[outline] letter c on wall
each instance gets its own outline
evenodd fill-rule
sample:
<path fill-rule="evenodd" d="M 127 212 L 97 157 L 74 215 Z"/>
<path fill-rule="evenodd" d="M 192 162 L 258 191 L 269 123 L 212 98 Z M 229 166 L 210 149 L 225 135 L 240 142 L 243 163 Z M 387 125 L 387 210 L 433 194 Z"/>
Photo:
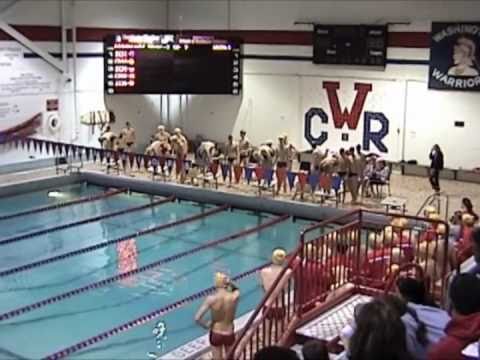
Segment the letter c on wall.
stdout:
<path fill-rule="evenodd" d="M 328 134 L 326 131 L 322 131 L 318 137 L 314 137 L 312 134 L 312 122 L 317 115 L 320 119 L 322 124 L 328 124 L 328 117 L 324 111 L 320 108 L 310 108 L 305 115 L 304 132 L 304 136 L 311 146 L 315 145 L 320 146 L 326 142 L 328 138 Z"/>

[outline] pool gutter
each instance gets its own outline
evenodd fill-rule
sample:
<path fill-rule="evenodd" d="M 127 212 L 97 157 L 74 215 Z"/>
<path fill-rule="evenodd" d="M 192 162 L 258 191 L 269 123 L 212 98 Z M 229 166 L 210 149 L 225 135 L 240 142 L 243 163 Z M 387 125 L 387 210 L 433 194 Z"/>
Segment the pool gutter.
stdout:
<path fill-rule="evenodd" d="M 3 197 L 21 194 L 24 193 L 37 191 L 49 189 L 56 187 L 60 187 L 71 184 L 80 182 L 83 180 L 81 174 L 72 174 L 70 175 L 48 176 L 34 180 L 30 179 L 10 183 L 0 186 L 0 197 Z"/>
<path fill-rule="evenodd" d="M 156 360 L 195 360 L 197 359 L 209 351 L 210 351 L 209 334 L 206 334 L 193 340 L 157 358 Z M 234 326 L 237 332 L 241 331 L 253 313 L 253 311 L 250 311 L 234 320 Z"/>
<path fill-rule="evenodd" d="M 287 214 L 294 217 L 317 221 L 345 214 L 351 211 L 351 209 L 342 209 L 323 206 L 319 204 L 305 203 L 281 199 L 275 199 L 244 194 L 240 194 L 224 191 L 186 185 L 163 182 L 120 176 L 113 176 L 98 172 L 90 171 L 83 171 L 81 174 L 83 180 L 96 185 L 123 188 L 128 188 L 133 191 L 165 196 L 173 195 L 180 199 L 197 202 L 210 203 L 219 205 L 228 204 L 236 208 L 254 211 L 265 212 L 281 215 Z"/>

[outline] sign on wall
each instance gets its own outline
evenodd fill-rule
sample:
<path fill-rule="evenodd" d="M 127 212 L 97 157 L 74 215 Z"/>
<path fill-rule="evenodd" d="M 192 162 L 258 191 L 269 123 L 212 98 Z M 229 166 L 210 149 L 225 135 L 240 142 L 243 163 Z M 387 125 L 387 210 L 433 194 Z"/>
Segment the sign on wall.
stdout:
<path fill-rule="evenodd" d="M 356 81 L 352 79 L 344 79 L 337 81 L 311 77 L 303 79 L 304 138 L 311 145 L 315 145 L 337 151 L 341 148 L 347 148 L 360 144 L 365 151 L 377 153 L 390 160 L 398 160 L 401 145 L 400 141 L 399 126 L 401 122 L 404 103 L 404 92 L 400 83 L 392 81 Z"/>
<path fill-rule="evenodd" d="M 430 54 L 429 83 L 429 88 L 445 90 L 463 90 L 480 91 L 480 23 L 432 23 L 432 34 Z"/>
<path fill-rule="evenodd" d="M 0 42 L 0 132 L 5 131 L 22 123 L 37 113 L 47 110 L 49 112 L 48 107 L 55 108 L 55 102 L 50 100 L 55 100 L 58 89 L 58 74 L 47 64 L 42 60 L 38 58 L 25 58 L 26 51 L 24 47 L 13 41 Z M 56 106 L 58 109 L 58 99 Z"/>

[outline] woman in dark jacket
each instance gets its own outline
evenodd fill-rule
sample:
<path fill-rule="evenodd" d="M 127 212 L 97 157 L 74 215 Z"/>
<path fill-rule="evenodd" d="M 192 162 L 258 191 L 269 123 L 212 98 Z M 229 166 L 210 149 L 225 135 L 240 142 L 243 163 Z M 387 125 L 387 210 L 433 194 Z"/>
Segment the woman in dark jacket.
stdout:
<path fill-rule="evenodd" d="M 432 149 L 429 156 L 431 161 L 430 170 L 430 182 L 435 192 L 440 192 L 439 175 L 440 171 L 444 169 L 444 157 L 442 152 L 438 144 L 435 144 Z"/>

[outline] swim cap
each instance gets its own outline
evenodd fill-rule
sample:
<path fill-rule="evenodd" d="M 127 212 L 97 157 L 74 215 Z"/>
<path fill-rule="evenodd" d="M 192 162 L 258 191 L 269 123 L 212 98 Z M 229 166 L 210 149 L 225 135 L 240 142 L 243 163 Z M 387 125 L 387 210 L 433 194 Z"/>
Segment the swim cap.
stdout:
<path fill-rule="evenodd" d="M 286 258 L 286 251 L 282 249 L 275 249 L 272 254 L 272 263 L 276 265 L 283 265 L 284 262 Z"/>
<path fill-rule="evenodd" d="M 446 233 L 446 228 L 445 224 L 439 224 L 436 229 L 437 234 L 441 235 L 445 235 Z"/>
<path fill-rule="evenodd" d="M 215 275 L 214 279 L 214 283 L 216 288 L 224 288 L 226 287 L 228 282 L 228 278 L 226 274 L 220 272 L 216 272 Z"/>
<path fill-rule="evenodd" d="M 436 221 L 440 221 L 441 219 L 440 215 L 438 213 L 434 212 L 432 213 L 430 213 L 428 217 L 431 220 Z"/>
<path fill-rule="evenodd" d="M 466 213 L 462 215 L 462 223 L 465 225 L 469 226 L 473 226 L 475 222 L 475 219 L 473 215 Z"/>
<path fill-rule="evenodd" d="M 425 216 L 428 217 L 430 214 L 435 213 L 437 212 L 436 208 L 433 206 L 427 206 L 424 211 Z"/>
<path fill-rule="evenodd" d="M 178 134 L 181 133 L 181 129 L 179 128 L 175 128 L 174 131 L 174 133 Z"/>
<path fill-rule="evenodd" d="M 165 126 L 163 125 L 159 125 L 157 128 L 157 130 L 165 130 Z"/>

